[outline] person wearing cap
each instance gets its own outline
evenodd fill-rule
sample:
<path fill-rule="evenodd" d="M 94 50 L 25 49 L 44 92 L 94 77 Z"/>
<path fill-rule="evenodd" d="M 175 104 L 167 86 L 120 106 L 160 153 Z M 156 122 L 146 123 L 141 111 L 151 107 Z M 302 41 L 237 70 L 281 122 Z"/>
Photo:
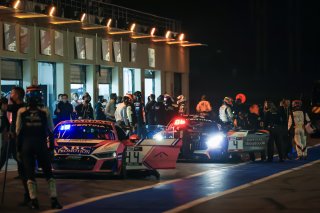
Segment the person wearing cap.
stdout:
<path fill-rule="evenodd" d="M 292 103 L 292 112 L 289 116 L 288 123 L 288 129 L 289 131 L 292 127 L 293 128 L 294 136 L 294 141 L 296 145 L 296 149 L 298 157 L 296 158 L 301 160 L 307 158 L 307 142 L 306 138 L 305 125 L 310 122 L 310 119 L 307 113 L 303 111 L 302 106 L 302 101 L 300 100 L 294 100 Z"/>
<path fill-rule="evenodd" d="M 31 209 L 39 209 L 39 205 L 37 191 L 37 184 L 35 178 L 35 162 L 37 161 L 41 167 L 48 183 L 49 193 L 51 200 L 51 209 L 61 209 L 62 207 L 57 198 L 56 182 L 53 176 L 50 157 L 52 155 L 54 148 L 53 131 L 54 127 L 50 113 L 47 107 L 44 107 L 42 93 L 40 86 L 31 86 L 27 88 L 26 96 L 27 100 L 27 106 L 18 109 L 16 125 L 17 145 L 18 159 L 22 161 L 27 180 L 27 184 L 31 201 L 30 206 Z M 49 148 L 47 142 L 47 136 L 49 139 Z"/>

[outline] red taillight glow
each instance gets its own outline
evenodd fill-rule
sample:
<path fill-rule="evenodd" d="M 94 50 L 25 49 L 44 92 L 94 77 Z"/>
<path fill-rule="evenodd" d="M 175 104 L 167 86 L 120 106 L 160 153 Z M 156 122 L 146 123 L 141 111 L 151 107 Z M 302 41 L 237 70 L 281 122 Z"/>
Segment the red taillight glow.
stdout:
<path fill-rule="evenodd" d="M 174 125 L 177 126 L 181 126 L 186 124 L 186 120 L 184 119 L 177 119 L 174 121 Z"/>

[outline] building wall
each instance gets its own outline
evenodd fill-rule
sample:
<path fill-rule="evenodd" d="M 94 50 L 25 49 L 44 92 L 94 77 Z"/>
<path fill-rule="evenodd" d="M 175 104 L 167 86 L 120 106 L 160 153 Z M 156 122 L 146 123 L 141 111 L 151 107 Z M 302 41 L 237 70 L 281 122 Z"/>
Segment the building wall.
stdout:
<path fill-rule="evenodd" d="M 54 33 L 55 29 L 51 27 L 50 29 L 36 26 L 30 26 L 22 25 L 29 28 L 30 37 L 29 44 L 30 42 L 29 52 L 26 54 L 20 52 L 20 25 L 15 23 L 17 51 L 11 52 L 4 49 L 4 29 L 3 22 L 0 21 L 0 59 L 18 59 L 23 61 L 23 86 L 27 88 L 33 81 L 38 79 L 38 62 L 49 62 L 56 63 L 56 82 L 57 80 L 56 90 L 57 94 L 62 93 L 70 94 L 70 65 L 75 64 L 87 65 L 87 91 L 93 96 L 93 100 L 97 99 L 97 65 L 101 65 L 113 68 L 112 74 L 112 90 L 120 95 L 123 95 L 123 84 L 122 71 L 124 67 L 133 68 L 140 68 L 141 72 L 139 76 L 141 83 L 138 87 L 144 92 L 144 73 L 145 69 L 151 70 L 162 71 L 156 75 L 156 80 L 161 87 L 161 93 L 165 93 L 173 94 L 173 72 L 182 73 L 183 84 L 182 85 L 182 90 L 188 98 L 189 90 L 189 49 L 172 45 L 154 43 L 146 40 L 133 40 L 129 41 L 127 37 L 116 36 L 112 37 L 104 38 L 96 34 L 89 34 L 85 31 L 82 33 L 71 32 L 67 29 L 63 30 L 56 30 L 63 33 L 63 48 L 64 56 L 56 55 L 54 49 L 55 44 Z M 75 52 L 75 36 L 79 36 L 93 39 L 93 60 L 77 59 Z M 111 53 L 111 61 L 107 62 L 102 59 L 102 39 L 107 39 L 111 41 L 119 41 L 121 44 L 122 63 L 114 62 L 114 57 Z M 51 34 L 51 38 L 52 55 L 48 56 L 40 54 L 40 30 L 49 30 Z M 136 62 L 130 62 L 130 42 L 137 42 Z M 155 67 L 150 67 L 148 61 L 148 48 L 155 48 Z M 0 68 L 0 77 L 1 75 L 1 66 Z"/>

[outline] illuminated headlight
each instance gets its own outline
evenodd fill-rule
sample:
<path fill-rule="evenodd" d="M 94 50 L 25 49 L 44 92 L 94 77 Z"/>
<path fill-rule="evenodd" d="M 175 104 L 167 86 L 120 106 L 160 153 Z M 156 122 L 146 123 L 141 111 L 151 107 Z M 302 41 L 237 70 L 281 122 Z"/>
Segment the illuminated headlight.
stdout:
<path fill-rule="evenodd" d="M 117 155 L 116 152 L 107 152 L 103 153 L 100 153 L 94 154 L 96 157 L 101 158 L 116 158 Z"/>
<path fill-rule="evenodd" d="M 223 134 L 218 134 L 214 135 L 208 138 L 207 142 L 206 143 L 208 148 L 211 149 L 221 148 L 225 137 Z"/>
<path fill-rule="evenodd" d="M 158 133 L 153 136 L 153 140 L 154 139 L 157 141 L 162 141 L 164 138 L 161 132 Z"/>

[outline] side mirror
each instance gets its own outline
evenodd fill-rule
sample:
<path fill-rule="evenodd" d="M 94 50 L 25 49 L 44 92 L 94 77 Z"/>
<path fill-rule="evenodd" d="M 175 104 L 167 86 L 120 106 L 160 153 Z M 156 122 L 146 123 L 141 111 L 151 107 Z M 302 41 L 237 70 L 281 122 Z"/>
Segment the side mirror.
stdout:
<path fill-rule="evenodd" d="M 130 141 L 134 143 L 138 141 L 139 140 L 140 140 L 139 136 L 136 134 L 134 134 L 130 136 L 129 139 Z"/>

